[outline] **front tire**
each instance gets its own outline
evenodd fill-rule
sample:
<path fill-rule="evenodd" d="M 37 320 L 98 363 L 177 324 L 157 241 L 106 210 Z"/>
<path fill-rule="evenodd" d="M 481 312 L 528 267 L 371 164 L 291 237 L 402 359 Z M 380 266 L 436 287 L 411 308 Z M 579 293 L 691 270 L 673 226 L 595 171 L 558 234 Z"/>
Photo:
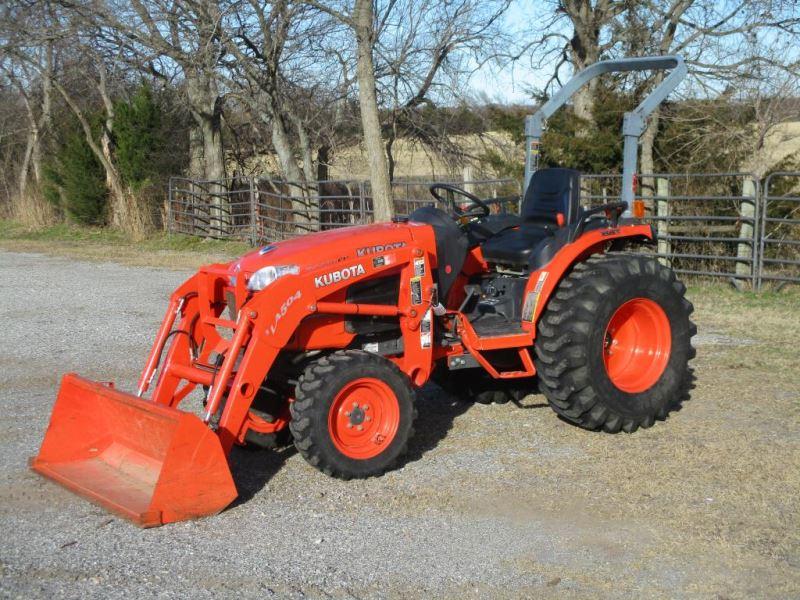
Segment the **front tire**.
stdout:
<path fill-rule="evenodd" d="M 391 468 L 405 451 L 413 430 L 415 392 L 408 378 L 393 363 L 382 357 L 358 350 L 336 351 L 308 365 L 297 384 L 295 401 L 291 405 L 292 418 L 290 425 L 295 445 L 308 463 L 328 475 L 343 479 L 362 478 L 379 475 Z"/>
<path fill-rule="evenodd" d="M 553 410 L 565 419 L 584 428 L 615 433 L 621 430 L 628 432 L 652 426 L 656 419 L 663 420 L 687 399 L 692 385 L 692 372 L 687 363 L 696 355 L 690 342 L 697 329 L 689 318 L 694 306 L 684 297 L 686 288 L 670 270 L 652 259 L 630 255 L 614 254 L 593 257 L 575 266 L 571 273 L 562 280 L 538 323 L 535 362 L 542 390 Z"/>

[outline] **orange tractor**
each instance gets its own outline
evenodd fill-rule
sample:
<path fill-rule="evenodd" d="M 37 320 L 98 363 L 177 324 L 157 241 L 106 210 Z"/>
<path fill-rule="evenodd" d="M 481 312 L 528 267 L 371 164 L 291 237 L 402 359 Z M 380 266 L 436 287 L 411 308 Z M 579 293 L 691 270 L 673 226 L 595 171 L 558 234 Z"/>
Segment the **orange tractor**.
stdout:
<path fill-rule="evenodd" d="M 481 401 L 503 401 L 540 390 L 559 416 L 587 429 L 631 432 L 665 418 L 688 394 L 691 382 L 688 362 L 693 356 L 691 306 L 673 272 L 654 259 L 624 252 L 628 247 L 653 241 L 652 226 L 626 214 L 629 198 L 587 209 L 580 206 L 580 174 L 568 169 L 530 169 L 519 215 L 494 214 L 486 201 L 450 185 L 433 185 L 430 192 L 444 209 L 428 205 L 392 222 L 331 230 L 264 246 L 230 263 L 205 266 L 174 291 L 134 395 L 68 373 L 64 378 L 41 449 L 31 468 L 145 527 L 217 513 L 238 495 L 226 460 L 234 445 L 273 446 L 290 437 L 308 463 L 327 474 L 345 479 L 379 475 L 397 463 L 413 431 L 415 390 L 433 378 L 445 385 L 458 379 L 462 393 Z M 203 390 L 200 416 L 179 409 L 181 403 L 193 390 Z"/>

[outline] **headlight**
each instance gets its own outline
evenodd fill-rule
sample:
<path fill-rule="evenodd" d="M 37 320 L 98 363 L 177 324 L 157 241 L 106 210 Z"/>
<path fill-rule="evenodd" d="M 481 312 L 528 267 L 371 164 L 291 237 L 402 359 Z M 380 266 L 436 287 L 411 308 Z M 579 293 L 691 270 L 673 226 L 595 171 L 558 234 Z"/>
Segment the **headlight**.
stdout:
<path fill-rule="evenodd" d="M 282 266 L 267 266 L 260 269 L 251 275 L 247 283 L 247 289 L 251 291 L 258 291 L 262 290 L 281 277 L 290 274 L 297 274 L 300 268 L 296 265 L 284 265 Z"/>

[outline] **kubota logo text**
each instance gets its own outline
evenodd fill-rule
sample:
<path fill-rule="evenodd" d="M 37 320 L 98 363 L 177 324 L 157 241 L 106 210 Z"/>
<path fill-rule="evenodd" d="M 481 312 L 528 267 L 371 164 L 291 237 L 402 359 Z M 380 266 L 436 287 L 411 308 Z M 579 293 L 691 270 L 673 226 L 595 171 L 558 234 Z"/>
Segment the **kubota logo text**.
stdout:
<path fill-rule="evenodd" d="M 398 241 L 380 245 L 375 245 L 375 246 L 359 248 L 356 250 L 357 256 L 361 256 L 379 253 L 392 250 L 406 246 L 406 242 L 402 241 Z"/>
<path fill-rule="evenodd" d="M 321 287 L 326 286 L 355 277 L 365 274 L 365 270 L 363 264 L 359 264 L 319 276 L 315 277 L 315 287 Z"/>

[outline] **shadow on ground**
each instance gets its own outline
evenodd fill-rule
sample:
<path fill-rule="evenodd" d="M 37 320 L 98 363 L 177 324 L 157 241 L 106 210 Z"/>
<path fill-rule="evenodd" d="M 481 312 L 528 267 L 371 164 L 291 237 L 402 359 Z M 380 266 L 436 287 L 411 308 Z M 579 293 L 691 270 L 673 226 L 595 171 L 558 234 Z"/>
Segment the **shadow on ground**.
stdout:
<path fill-rule="evenodd" d="M 453 426 L 454 420 L 469 410 L 476 404 L 468 399 L 458 397 L 431 383 L 423 387 L 418 394 L 418 400 L 416 404 L 417 412 L 414 429 L 414 436 L 409 442 L 408 452 L 402 461 L 401 466 L 411 463 L 423 458 L 425 454 L 436 448 L 447 436 Z M 548 407 L 547 403 L 538 402 L 539 396 L 532 402 L 530 398 L 526 401 L 512 401 L 517 408 L 525 410 Z"/>
<path fill-rule="evenodd" d="M 287 460 L 297 452 L 293 444 L 282 448 L 270 450 L 258 449 L 252 450 L 236 447 L 232 450 L 230 461 L 231 470 L 239 495 L 229 508 L 232 508 L 247 502 L 263 489 L 284 465 Z"/>
<path fill-rule="evenodd" d="M 431 382 L 419 391 L 416 404 L 417 412 L 414 428 L 414 434 L 409 443 L 407 453 L 396 466 L 400 467 L 421 459 L 447 437 L 453 426 L 455 419 L 467 412 L 475 403 L 450 394 Z M 235 447 L 232 451 L 230 459 L 231 470 L 239 495 L 230 508 L 246 503 L 265 487 L 284 465 L 287 460 L 298 452 L 292 444 L 284 447 L 270 450 Z M 523 410 L 547 408 L 547 403 L 540 401 L 541 396 L 536 396 L 520 401 L 512 401 L 517 408 Z"/>

